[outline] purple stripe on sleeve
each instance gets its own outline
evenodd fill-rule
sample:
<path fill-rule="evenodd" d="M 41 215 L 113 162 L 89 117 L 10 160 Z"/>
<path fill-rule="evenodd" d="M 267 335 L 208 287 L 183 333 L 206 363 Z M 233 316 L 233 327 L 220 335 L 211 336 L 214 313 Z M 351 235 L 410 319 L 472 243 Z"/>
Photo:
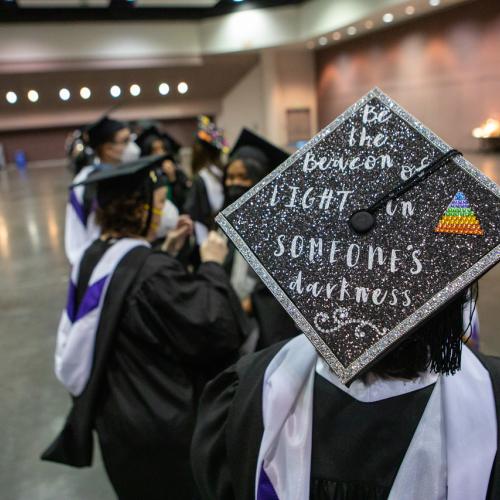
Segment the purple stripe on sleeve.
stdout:
<path fill-rule="evenodd" d="M 80 319 L 87 314 L 96 308 L 99 304 L 103 290 L 109 275 L 102 278 L 87 288 L 82 301 L 78 308 L 78 312 L 76 316 L 75 321 Z"/>
<path fill-rule="evenodd" d="M 257 493 L 257 500 L 279 500 L 278 495 L 277 495 L 273 486 L 267 474 L 262 466 L 260 472 Z"/>
<path fill-rule="evenodd" d="M 79 219 L 85 227 L 87 223 L 87 214 L 86 214 L 83 206 L 79 201 L 73 188 L 72 190 L 71 188 L 70 193 L 69 201 Z"/>
<path fill-rule="evenodd" d="M 74 283 L 70 279 L 68 290 L 66 310 L 68 317 L 72 323 L 74 323 L 76 314 L 76 287 Z"/>

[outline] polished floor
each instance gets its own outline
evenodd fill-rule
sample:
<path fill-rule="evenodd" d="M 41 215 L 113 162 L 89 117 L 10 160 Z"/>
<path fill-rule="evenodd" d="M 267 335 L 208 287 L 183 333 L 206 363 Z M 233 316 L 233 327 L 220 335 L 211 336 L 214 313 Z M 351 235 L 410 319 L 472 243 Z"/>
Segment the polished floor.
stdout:
<path fill-rule="evenodd" d="M 70 179 L 69 173 L 60 168 L 45 168 L 31 171 L 22 176 L 18 171 L 0 172 L 0 434 L 0 499 L 5 500 L 106 500 L 115 498 L 99 461 L 93 468 L 79 470 L 39 461 L 39 456 L 60 428 L 70 403 L 68 395 L 55 378 L 52 367 L 55 335 L 61 309 L 64 304 L 69 270 L 63 251 L 63 234 L 66 187 Z"/>
<path fill-rule="evenodd" d="M 52 367 L 56 328 L 65 299 L 68 268 L 63 251 L 63 224 L 67 185 L 70 179 L 68 172 L 61 168 L 43 168 L 21 173 L 17 171 L 0 172 L 0 433 L 0 499 L 5 500 L 105 500 L 115 498 L 108 484 L 98 456 L 94 468 L 78 470 L 41 462 L 38 457 L 60 428 L 69 405 L 69 398 L 54 377 Z M 481 279 L 479 308 L 481 323 L 482 350 L 488 353 L 500 355 L 500 337 L 497 333 L 500 317 L 498 313 L 500 290 L 500 265 Z M 468 155 L 469 159 L 498 183 L 500 182 L 500 156 L 488 155 Z"/>

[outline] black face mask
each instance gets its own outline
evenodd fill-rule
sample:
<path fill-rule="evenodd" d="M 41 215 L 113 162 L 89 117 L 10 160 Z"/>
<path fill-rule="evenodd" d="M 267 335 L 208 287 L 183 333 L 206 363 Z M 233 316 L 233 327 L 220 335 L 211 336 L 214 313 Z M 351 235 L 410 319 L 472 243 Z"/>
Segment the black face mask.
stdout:
<path fill-rule="evenodd" d="M 238 185 L 232 185 L 225 188 L 225 207 L 226 207 L 233 203 L 245 193 L 249 190 L 249 187 Z"/>

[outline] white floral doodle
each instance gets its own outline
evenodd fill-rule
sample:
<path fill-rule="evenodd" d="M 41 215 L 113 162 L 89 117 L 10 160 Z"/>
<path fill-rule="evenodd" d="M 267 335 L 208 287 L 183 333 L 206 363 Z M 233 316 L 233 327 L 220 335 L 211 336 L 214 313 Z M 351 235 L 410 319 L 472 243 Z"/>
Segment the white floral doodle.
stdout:
<path fill-rule="evenodd" d="M 369 321 L 363 320 L 349 319 L 349 310 L 345 307 L 340 307 L 333 311 L 331 320 L 334 326 L 327 328 L 322 327 L 330 320 L 330 315 L 325 312 L 321 312 L 317 313 L 314 319 L 314 325 L 318 331 L 324 334 L 330 334 L 340 330 L 343 327 L 349 324 L 356 325 L 354 334 L 358 338 L 365 338 L 366 332 L 362 329 L 365 327 L 371 328 L 379 336 L 383 336 L 388 332 L 387 328 L 380 329 L 375 325 Z"/>

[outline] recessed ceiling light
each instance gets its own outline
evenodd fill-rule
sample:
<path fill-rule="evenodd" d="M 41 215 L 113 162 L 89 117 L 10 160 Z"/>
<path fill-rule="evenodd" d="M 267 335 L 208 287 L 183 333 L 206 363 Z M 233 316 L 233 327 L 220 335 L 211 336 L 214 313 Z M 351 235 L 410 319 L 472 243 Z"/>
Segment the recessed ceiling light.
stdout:
<path fill-rule="evenodd" d="M 405 8 L 405 13 L 408 15 L 413 15 L 415 12 L 415 7 L 411 5 L 410 5 Z"/>
<path fill-rule="evenodd" d="M 337 31 L 332 34 L 332 39 L 337 41 L 341 39 L 342 35 L 341 33 Z"/>
<path fill-rule="evenodd" d="M 187 93 L 189 88 L 187 83 L 185 82 L 180 82 L 177 87 L 178 91 L 180 94 L 184 94 Z"/>
<path fill-rule="evenodd" d="M 116 98 L 120 96 L 121 94 L 121 88 L 117 85 L 113 85 L 110 89 L 110 95 L 114 98 Z"/>
<path fill-rule="evenodd" d="M 328 40 L 327 37 L 323 36 L 318 39 L 318 41 L 319 45 L 323 46 L 327 44 Z"/>
<path fill-rule="evenodd" d="M 369 29 L 373 28 L 374 24 L 372 20 L 367 20 L 364 24 L 365 28 L 368 29 Z"/>
<path fill-rule="evenodd" d="M 10 91 L 6 93 L 6 98 L 7 102 L 11 104 L 15 104 L 17 102 L 18 98 L 16 93 L 12 91 Z"/>
<path fill-rule="evenodd" d="M 382 17 L 384 23 L 391 23 L 394 19 L 394 15 L 391 13 L 387 13 L 383 15 L 383 19 Z"/>
<path fill-rule="evenodd" d="M 351 26 L 347 28 L 347 34 L 351 36 L 356 34 L 357 32 L 357 28 L 355 26 Z"/>
<path fill-rule="evenodd" d="M 27 96 L 30 101 L 34 103 L 38 101 L 39 99 L 39 95 L 37 91 L 35 90 L 30 90 L 27 95 Z"/>
<path fill-rule="evenodd" d="M 64 101 L 68 101 L 70 99 L 71 95 L 69 90 L 65 88 L 61 88 L 63 89 L 60 89 L 59 94 L 60 99 Z"/>
<path fill-rule="evenodd" d="M 135 97 L 140 95 L 141 91 L 141 87 L 137 84 L 132 84 L 129 90 L 131 95 Z"/>
<path fill-rule="evenodd" d="M 91 90 L 87 87 L 82 87 L 80 90 L 80 95 L 82 99 L 89 99 L 91 95 Z"/>
<path fill-rule="evenodd" d="M 440 0 L 429 0 L 429 5 L 433 7 L 440 5 Z"/>
<path fill-rule="evenodd" d="M 170 89 L 169 85 L 166 83 L 161 83 L 158 88 L 160 94 L 162 95 L 166 95 L 169 93 Z"/>

